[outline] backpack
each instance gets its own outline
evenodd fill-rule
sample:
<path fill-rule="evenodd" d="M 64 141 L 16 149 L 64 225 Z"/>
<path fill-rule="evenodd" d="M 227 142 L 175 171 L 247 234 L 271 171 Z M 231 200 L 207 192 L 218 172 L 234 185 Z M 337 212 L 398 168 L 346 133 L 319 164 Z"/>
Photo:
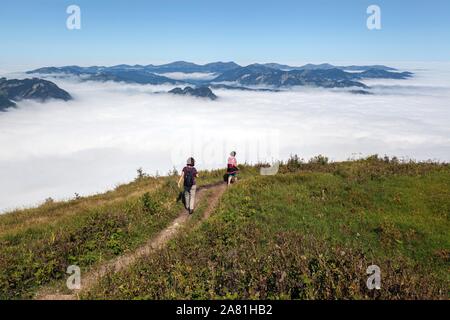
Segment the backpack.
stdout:
<path fill-rule="evenodd" d="M 188 168 L 185 170 L 184 183 L 185 188 L 186 186 L 187 191 L 190 191 L 191 188 L 194 184 L 194 170 L 190 168 Z"/>

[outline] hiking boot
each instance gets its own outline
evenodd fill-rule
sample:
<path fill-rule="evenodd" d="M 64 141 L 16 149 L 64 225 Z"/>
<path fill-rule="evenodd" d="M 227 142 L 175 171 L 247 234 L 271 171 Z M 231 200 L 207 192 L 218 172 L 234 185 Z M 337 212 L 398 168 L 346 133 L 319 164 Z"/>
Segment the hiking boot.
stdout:
<path fill-rule="evenodd" d="M 192 215 L 194 211 L 193 209 L 189 209 L 189 214 L 191 214 Z"/>

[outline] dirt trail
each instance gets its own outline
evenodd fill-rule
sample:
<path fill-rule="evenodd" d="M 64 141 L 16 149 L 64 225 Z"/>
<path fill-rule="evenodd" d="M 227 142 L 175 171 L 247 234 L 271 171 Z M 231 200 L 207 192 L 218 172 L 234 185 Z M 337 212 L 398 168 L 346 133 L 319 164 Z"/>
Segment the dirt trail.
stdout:
<path fill-rule="evenodd" d="M 86 274 L 82 275 L 82 289 L 76 290 L 71 294 L 50 293 L 48 288 L 44 289 L 37 293 L 35 299 L 40 300 L 77 300 L 80 291 L 90 288 L 97 283 L 99 279 L 111 271 L 118 272 L 128 267 L 141 257 L 149 255 L 153 252 L 164 247 L 170 239 L 171 239 L 178 233 L 179 229 L 187 223 L 191 217 L 184 208 L 178 216 L 171 224 L 142 246 L 134 251 L 116 258 L 93 270 Z M 208 204 L 203 214 L 202 221 L 210 216 L 217 205 L 219 200 L 227 188 L 225 183 L 217 183 L 200 187 L 198 189 L 196 197 L 196 206 L 200 203 L 208 191 L 213 191 L 208 200 Z"/>

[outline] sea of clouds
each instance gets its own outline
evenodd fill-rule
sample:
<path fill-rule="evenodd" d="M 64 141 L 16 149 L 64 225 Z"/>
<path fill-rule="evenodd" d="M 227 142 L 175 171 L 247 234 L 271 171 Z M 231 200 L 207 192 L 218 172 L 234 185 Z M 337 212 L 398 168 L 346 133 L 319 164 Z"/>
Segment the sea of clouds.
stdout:
<path fill-rule="evenodd" d="M 76 79 L 48 78 L 72 94 L 74 100 L 69 102 L 55 101 L 44 103 L 25 101 L 18 103 L 18 108 L 0 114 L 0 213 L 18 207 L 38 205 L 46 198 L 69 199 L 75 194 L 88 195 L 113 188 L 118 184 L 131 181 L 141 166 L 146 173 L 163 175 L 173 168 L 180 170 L 189 156 L 195 156 L 199 170 L 225 167 L 228 152 L 236 149 L 238 162 L 270 162 L 296 154 L 306 159 L 322 153 L 333 160 L 342 160 L 374 154 L 395 156 L 406 159 L 450 161 L 450 64 L 431 64 L 426 65 L 411 65 L 407 70 L 415 72 L 416 76 L 409 80 L 371 80 L 366 82 L 375 94 L 371 96 L 351 94 L 340 90 L 299 88 L 286 92 L 257 92 L 226 90 L 213 90 L 219 99 L 215 101 L 164 93 L 174 87 L 112 83 L 81 82 Z M 24 75 L 8 74 L 7 77 L 24 77 Z M 211 76 L 195 74 L 197 79 Z M 178 80 L 189 76 L 176 74 Z"/>
<path fill-rule="evenodd" d="M 159 73 L 158 75 L 164 76 L 172 79 L 184 81 L 182 80 L 211 80 L 217 77 L 219 75 L 215 73 L 206 73 L 196 72 L 192 73 L 174 72 L 169 72 L 167 73 Z"/>

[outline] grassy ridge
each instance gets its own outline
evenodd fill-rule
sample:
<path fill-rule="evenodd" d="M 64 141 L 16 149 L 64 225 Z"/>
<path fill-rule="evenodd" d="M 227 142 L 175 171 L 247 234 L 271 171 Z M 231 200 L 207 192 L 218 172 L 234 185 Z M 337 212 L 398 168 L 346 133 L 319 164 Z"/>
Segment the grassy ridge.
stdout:
<path fill-rule="evenodd" d="M 109 192 L 92 196 L 76 198 L 70 201 L 61 202 L 49 201 L 36 208 L 15 211 L 0 216 L 0 299 L 16 299 L 31 298 L 41 286 L 58 286 L 58 289 L 64 289 L 64 281 L 67 277 L 66 270 L 69 265 L 78 265 L 83 273 L 95 266 L 127 251 L 135 249 L 164 228 L 176 217 L 182 208 L 182 204 L 176 202 L 179 191 L 176 185 L 177 179 L 177 171 L 171 172 L 169 177 L 150 177 L 138 170 L 138 177 L 132 183 L 121 185 Z M 221 181 L 224 170 L 200 171 L 199 186 Z M 243 165 L 243 177 L 256 174 L 257 168 Z"/>
<path fill-rule="evenodd" d="M 0 297 L 9 299 L 20 298 L 30 298 L 38 287 L 66 277 L 66 267 L 73 264 L 80 266 L 84 272 L 91 266 L 133 248 L 152 234 L 161 229 L 174 218 L 179 210 L 172 200 L 176 197 L 176 187 L 174 182 L 167 179 L 142 178 L 131 184 L 118 187 L 117 190 L 101 195 L 74 200 L 66 203 L 47 203 L 38 208 L 0 216 L 1 231 L 0 236 Z"/>
<path fill-rule="evenodd" d="M 226 193 L 215 213 L 206 223 L 199 224 L 199 216 L 195 216 L 177 239 L 156 255 L 142 259 L 129 270 L 105 277 L 98 285 L 85 294 L 85 298 L 140 298 L 144 299 L 179 298 L 377 298 L 448 298 L 449 277 L 448 272 L 450 245 L 450 170 L 448 165 L 428 163 L 400 163 L 395 159 L 381 159 L 374 157 L 358 161 L 328 163 L 326 158 L 319 156 L 306 163 L 296 157 L 282 164 L 278 176 L 260 177 L 258 166 L 242 166 L 241 181 Z M 64 287 L 67 265 L 78 264 L 83 272 L 114 257 L 136 248 L 168 225 L 179 213 L 182 204 L 175 202 L 178 192 L 175 176 L 153 178 L 141 173 L 135 181 L 103 194 L 61 202 L 50 201 L 37 208 L 18 211 L 0 216 L 0 299 L 31 298 L 39 288 L 50 286 Z M 372 264 L 380 265 L 382 272 L 382 291 L 366 290 L 366 267 Z M 199 186 L 222 180 L 223 169 L 200 173 Z M 201 214 L 207 203 L 201 202 L 196 215 Z"/>
<path fill-rule="evenodd" d="M 450 171 L 448 166 L 429 163 L 399 163 L 395 160 L 372 158 L 359 161 L 327 164 L 326 159 L 318 158 L 308 164 L 294 158 L 280 167 L 280 174 L 269 177 L 256 176 L 242 181 L 227 192 L 215 214 L 207 222 L 176 239 L 158 254 L 142 259 L 129 270 L 107 276 L 94 288 L 84 298 L 192 299 L 223 298 L 353 299 L 370 298 L 398 299 L 403 298 L 448 298 L 449 279 L 448 270 L 450 247 Z M 372 264 L 379 265 L 382 273 L 382 291 L 369 291 L 366 287 L 366 268 Z"/>

